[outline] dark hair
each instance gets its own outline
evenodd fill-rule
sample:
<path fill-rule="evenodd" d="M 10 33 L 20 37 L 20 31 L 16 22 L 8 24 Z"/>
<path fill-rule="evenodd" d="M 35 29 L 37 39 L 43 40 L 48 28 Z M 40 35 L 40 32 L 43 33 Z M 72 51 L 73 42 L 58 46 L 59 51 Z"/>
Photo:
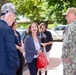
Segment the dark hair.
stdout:
<path fill-rule="evenodd" d="M 1 16 L 5 15 L 7 15 L 5 14 L 9 12 L 7 11 L 3 13 L 1 13 Z"/>
<path fill-rule="evenodd" d="M 0 13 L 1 16 L 5 15 L 7 13 Z"/>
<path fill-rule="evenodd" d="M 34 23 L 36 25 L 38 29 L 37 33 L 38 35 L 39 31 L 38 24 L 35 22 L 33 22 L 29 25 L 28 30 L 28 34 L 32 35 L 30 34 L 32 34 L 31 29 L 31 27 Z"/>
<path fill-rule="evenodd" d="M 44 26 L 47 28 L 47 25 L 44 23 L 40 23 L 40 29 L 43 25 Z"/>
<path fill-rule="evenodd" d="M 14 25 L 15 27 L 15 23 L 17 23 L 16 21 L 16 19 L 11 26 L 11 29 Z"/>

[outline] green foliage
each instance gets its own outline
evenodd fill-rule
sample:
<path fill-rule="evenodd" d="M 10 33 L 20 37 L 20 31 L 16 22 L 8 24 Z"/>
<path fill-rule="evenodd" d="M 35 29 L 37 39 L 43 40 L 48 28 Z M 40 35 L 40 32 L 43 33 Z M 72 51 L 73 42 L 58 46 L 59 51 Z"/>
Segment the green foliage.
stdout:
<path fill-rule="evenodd" d="M 52 29 L 57 25 L 54 24 L 48 24 L 48 29 Z"/>
<path fill-rule="evenodd" d="M 29 24 L 30 23 L 18 23 L 18 28 L 28 28 Z"/>
<path fill-rule="evenodd" d="M 9 0 L 0 0 L 0 8 L 1 10 L 1 6 L 5 3 L 10 1 Z"/>
<path fill-rule="evenodd" d="M 14 4 L 15 4 L 18 14 L 18 15 L 22 15 L 27 17 L 28 18 L 32 21 L 36 21 L 38 23 L 43 22 L 52 23 L 53 24 L 55 22 L 61 24 L 66 24 L 66 21 L 64 16 L 62 16 L 62 13 L 66 11 L 68 7 L 76 7 L 76 1 L 74 0 L 8 0 L 11 2 Z M 3 1 L 9 1 L 7 0 L 1 0 L 0 2 Z"/>
<path fill-rule="evenodd" d="M 67 8 L 72 7 L 76 7 L 76 3 L 75 0 L 45 0 L 48 1 L 48 7 L 49 7 L 53 6 L 53 10 L 50 12 L 54 12 L 51 14 L 55 14 L 53 16 L 55 17 L 52 17 L 52 20 L 55 22 L 59 23 L 66 24 L 66 20 L 65 19 L 63 15 L 62 17 L 62 13 L 66 11 Z M 49 15 L 51 15 L 50 13 Z"/>
<path fill-rule="evenodd" d="M 28 28 L 28 27 L 30 23 L 18 23 L 18 28 L 24 27 L 22 28 Z M 51 29 L 57 25 L 58 24 L 53 23 L 55 24 L 48 24 L 48 28 Z"/>
<path fill-rule="evenodd" d="M 41 0 L 36 0 L 38 1 L 32 0 L 22 0 L 24 1 L 20 0 L 15 0 L 17 1 L 13 0 L 9 0 L 12 2 L 16 5 L 17 10 L 20 15 L 23 15 L 29 18 L 30 18 L 31 21 L 36 21 L 40 20 L 40 16 L 39 12 L 41 11 L 41 7 L 40 9 L 39 5 L 41 2 Z"/>

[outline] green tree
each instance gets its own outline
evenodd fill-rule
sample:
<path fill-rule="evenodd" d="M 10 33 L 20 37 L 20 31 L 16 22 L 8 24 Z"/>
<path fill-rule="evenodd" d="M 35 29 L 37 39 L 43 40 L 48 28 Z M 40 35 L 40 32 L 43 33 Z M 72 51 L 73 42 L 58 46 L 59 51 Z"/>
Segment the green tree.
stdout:
<path fill-rule="evenodd" d="M 22 0 L 24 1 L 20 0 L 9 0 L 12 2 L 16 5 L 17 11 L 19 15 L 22 15 L 27 17 L 30 18 L 31 21 L 40 21 L 41 17 L 40 18 L 41 14 L 40 16 L 41 8 L 40 6 L 39 6 L 41 2 L 41 0 L 35 0 L 37 1 L 33 0 Z"/>
<path fill-rule="evenodd" d="M 60 23 L 66 24 L 66 20 L 65 19 L 63 15 L 62 17 L 62 13 L 66 11 L 68 9 L 66 8 L 72 7 L 76 7 L 76 1 L 74 0 L 47 0 L 48 4 L 48 8 L 51 8 L 49 7 L 53 6 L 53 10 L 50 12 L 54 12 L 52 14 L 54 14 L 54 17 L 52 17 L 53 19 L 53 21 Z M 51 13 L 49 14 L 50 16 L 51 14 Z"/>
<path fill-rule="evenodd" d="M 46 21 L 48 23 L 56 23 L 54 22 L 59 23 L 66 24 L 66 20 L 65 19 L 63 15 L 62 17 L 62 13 L 65 12 L 68 7 L 76 7 L 76 3 L 75 0 L 11 0 L 9 1 L 14 3 L 12 4 L 15 4 L 16 7 L 18 12 L 18 15 L 22 15 L 27 17 L 30 18 L 31 21 L 35 21 L 39 22 Z"/>
<path fill-rule="evenodd" d="M 1 6 L 5 3 L 9 1 L 10 0 L 0 0 L 0 8 L 1 10 Z"/>

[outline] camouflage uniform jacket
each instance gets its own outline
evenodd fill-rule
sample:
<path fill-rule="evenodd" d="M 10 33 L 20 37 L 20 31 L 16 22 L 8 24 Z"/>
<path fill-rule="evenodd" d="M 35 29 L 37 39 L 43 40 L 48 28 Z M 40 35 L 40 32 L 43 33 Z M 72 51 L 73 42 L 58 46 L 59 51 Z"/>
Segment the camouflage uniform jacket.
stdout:
<path fill-rule="evenodd" d="M 68 25 L 66 29 L 64 30 L 63 35 L 63 41 L 62 54 L 62 59 L 63 63 L 66 59 L 66 58 L 70 57 L 71 62 L 75 65 L 75 66 L 72 66 L 76 68 L 76 67 L 75 63 L 76 65 L 76 21 L 73 21 L 72 23 Z"/>

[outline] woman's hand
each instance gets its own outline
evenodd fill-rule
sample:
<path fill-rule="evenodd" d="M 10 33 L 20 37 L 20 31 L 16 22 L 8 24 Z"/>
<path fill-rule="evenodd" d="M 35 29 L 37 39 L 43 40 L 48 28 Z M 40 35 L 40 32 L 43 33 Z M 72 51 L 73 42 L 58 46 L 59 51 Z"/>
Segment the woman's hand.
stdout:
<path fill-rule="evenodd" d="M 23 48 L 21 47 L 19 47 L 19 50 L 22 54 L 23 52 Z"/>
<path fill-rule="evenodd" d="M 44 47 L 46 47 L 46 43 L 42 43 L 40 44 Z"/>
<path fill-rule="evenodd" d="M 21 47 L 17 45 L 16 44 L 16 49 L 18 49 L 22 54 L 23 50 L 23 47 L 21 45 Z"/>
<path fill-rule="evenodd" d="M 39 56 L 42 52 L 42 50 L 38 50 L 38 54 Z"/>

